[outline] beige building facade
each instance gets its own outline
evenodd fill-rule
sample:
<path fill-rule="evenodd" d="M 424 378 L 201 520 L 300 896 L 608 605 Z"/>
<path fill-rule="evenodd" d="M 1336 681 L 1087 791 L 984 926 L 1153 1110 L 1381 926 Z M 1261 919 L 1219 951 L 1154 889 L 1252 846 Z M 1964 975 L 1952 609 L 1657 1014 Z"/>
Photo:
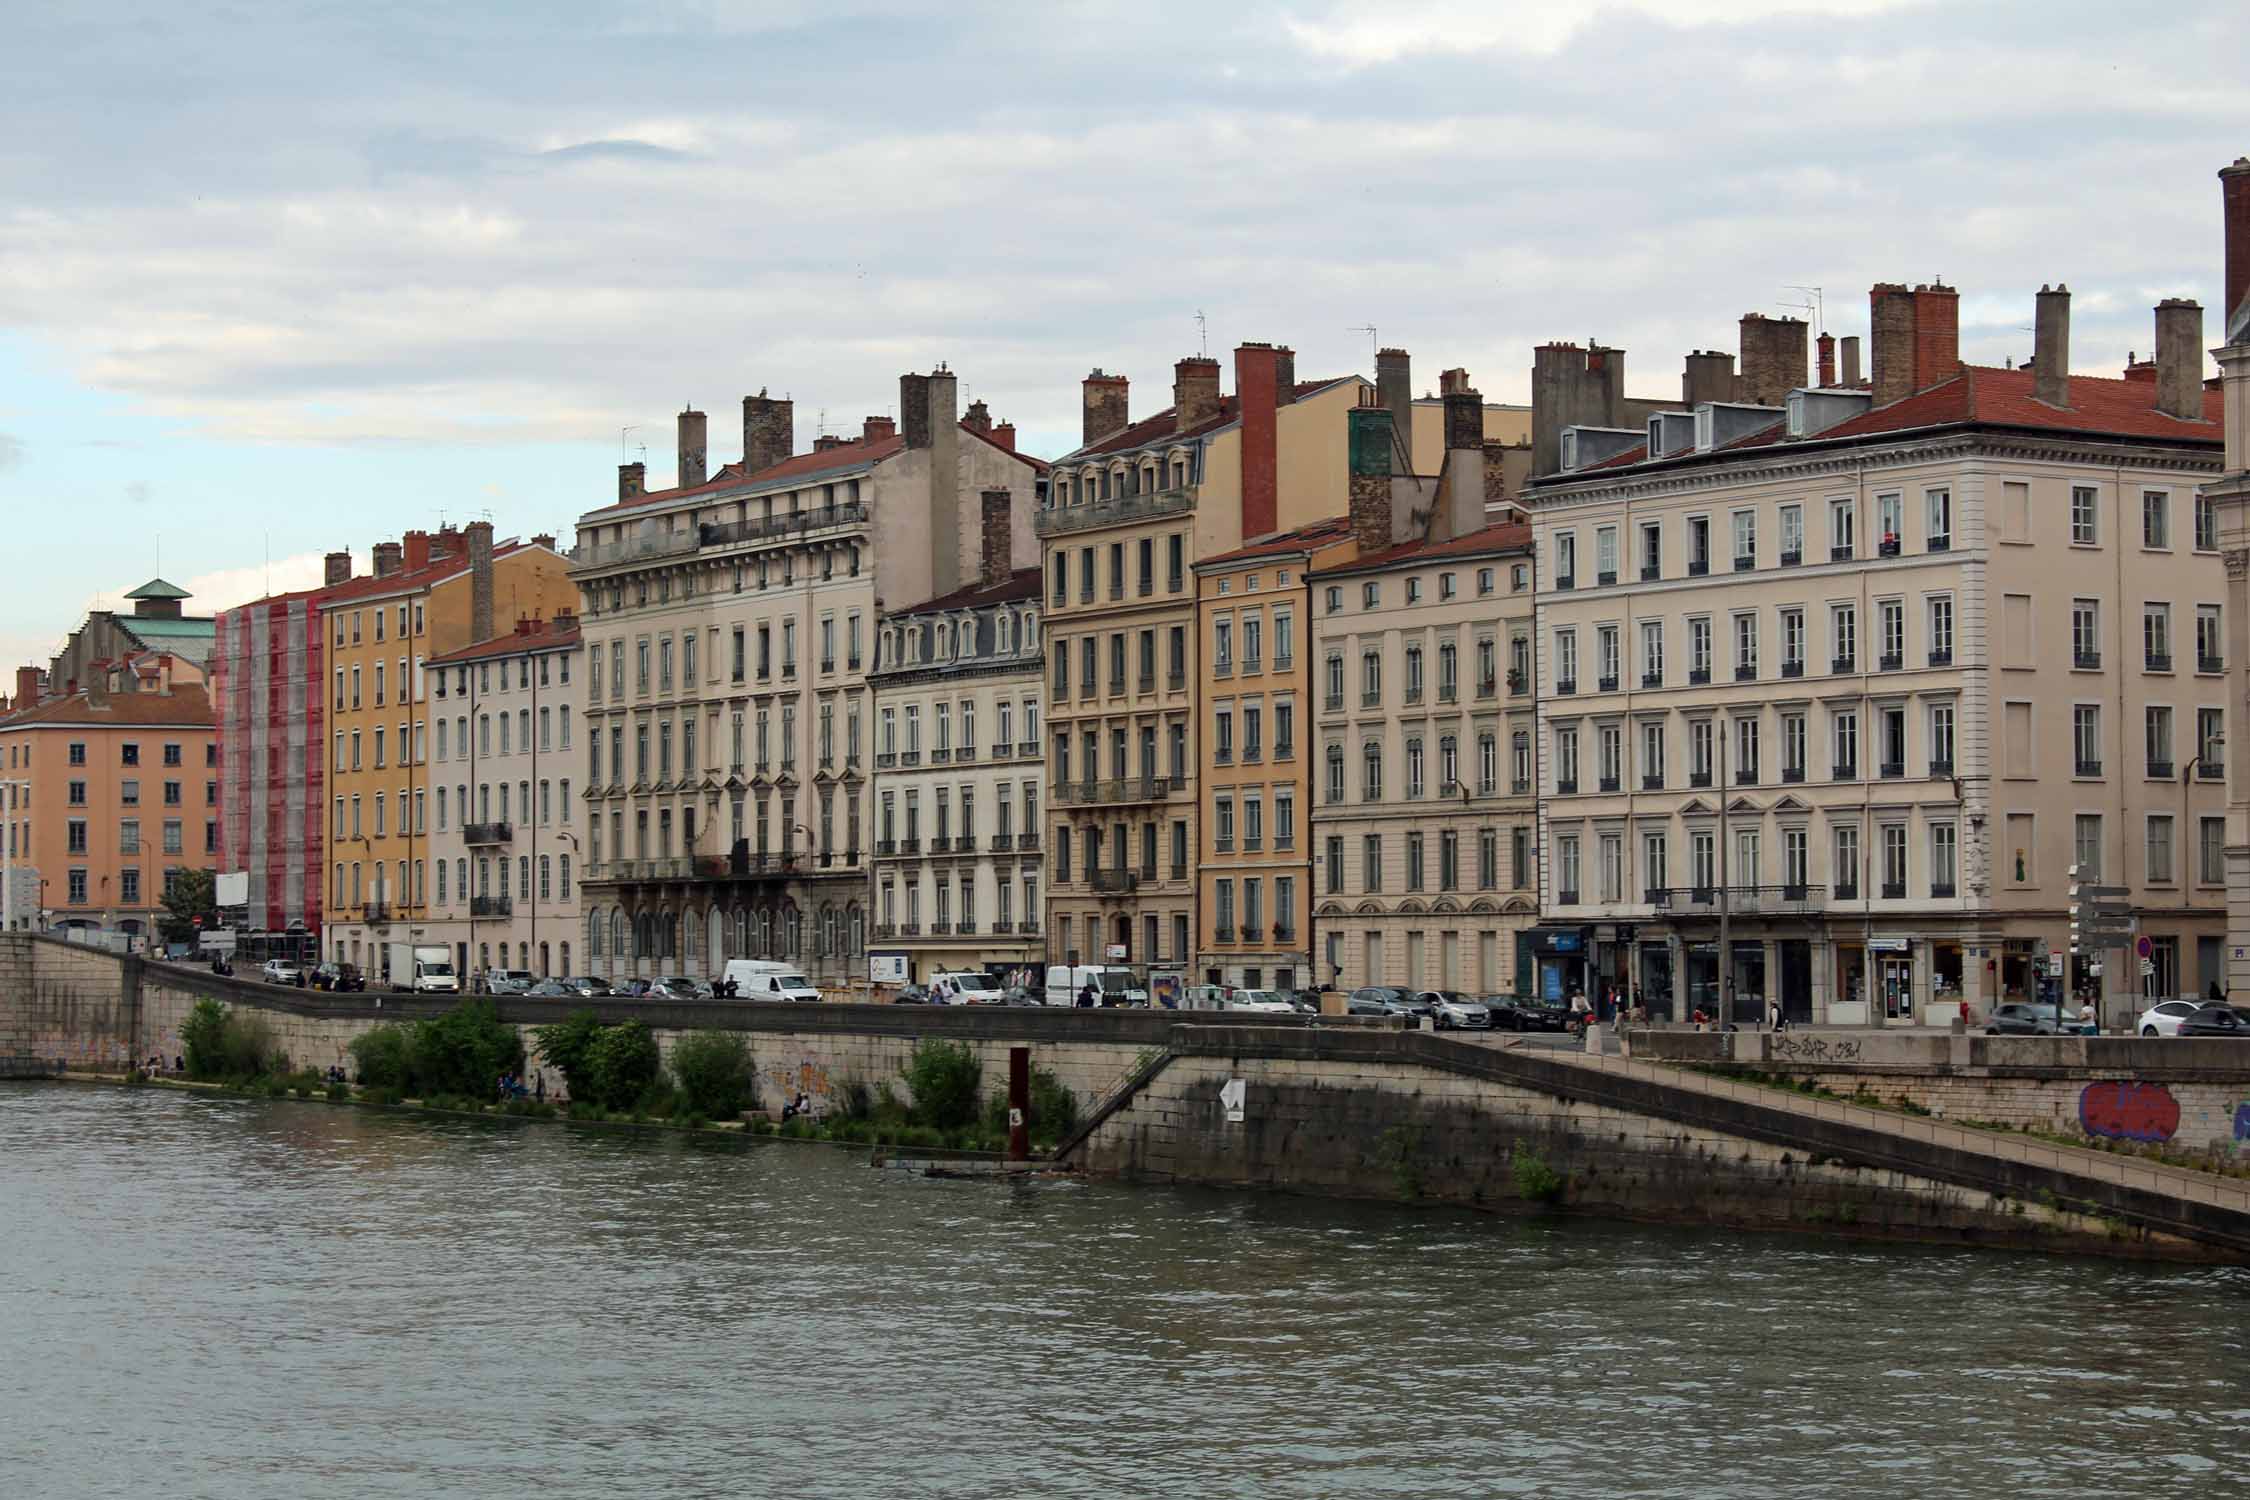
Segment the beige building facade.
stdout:
<path fill-rule="evenodd" d="M 1039 571 L 1012 568 L 1008 551 L 996 550 L 987 578 L 930 603 L 883 619 L 871 681 L 875 732 L 872 786 L 874 906 L 870 951 L 877 982 L 926 983 L 935 973 L 984 971 L 1038 988 L 1043 957 L 1043 668 Z M 1008 496 L 994 492 L 998 526 L 1007 520 Z"/>
<path fill-rule="evenodd" d="M 2196 487 L 2217 471 L 2219 423 L 2195 376 L 2159 385 L 2156 368 L 2200 359 L 2159 316 L 2158 363 L 2122 380 L 2067 375 L 2067 294 L 2040 298 L 2041 370 L 1965 367 L 1953 355 L 1952 289 L 1878 286 L 1872 382 L 1807 389 L 1800 343 L 1792 387 L 1777 406 L 1721 401 L 1651 418 L 1642 433 L 1575 428 L 1562 445 L 1579 460 L 1530 489 L 1541 581 L 1535 644 L 1543 920 L 1529 942 L 1539 988 L 1643 1005 L 1658 1018 L 1719 1009 L 1721 912 L 1728 923 L 1730 994 L 1744 1020 L 1770 998 L 1792 1019 L 1830 1024 L 1932 1024 L 2000 1002 L 2102 987 L 2111 1025 L 2152 996 L 2194 992 L 2222 973 L 2224 835 L 2217 775 L 2226 718 L 2224 588 L 2212 518 Z M 2071 873 L 2124 888 L 2151 950 L 2145 980 L 2125 952 L 2070 954 Z"/>

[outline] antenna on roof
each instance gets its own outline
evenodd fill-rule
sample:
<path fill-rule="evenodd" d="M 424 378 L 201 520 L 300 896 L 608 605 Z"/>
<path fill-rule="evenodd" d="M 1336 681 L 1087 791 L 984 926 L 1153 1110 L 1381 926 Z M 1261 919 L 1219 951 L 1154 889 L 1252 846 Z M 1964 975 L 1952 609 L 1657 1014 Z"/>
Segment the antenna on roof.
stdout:
<path fill-rule="evenodd" d="M 1786 285 L 1784 289 L 1803 294 L 1805 300 L 1796 302 L 1784 301 L 1779 305 L 1809 312 L 1812 316 L 1815 336 L 1824 333 L 1823 288 L 1816 286 Z"/>
<path fill-rule="evenodd" d="M 1207 342 L 1207 319 L 1205 313 L 1200 308 L 1193 314 L 1199 330 L 1199 355 L 1207 356 L 1208 351 Z"/>
<path fill-rule="evenodd" d="M 636 430 L 639 424 L 630 424 L 620 428 L 620 458 L 621 462 L 627 461 L 629 450 L 629 435 Z"/>
<path fill-rule="evenodd" d="M 1370 370 L 1378 357 L 1378 331 L 1375 325 L 1371 324 L 1351 327 L 1345 331 L 1366 334 L 1370 342 Z"/>

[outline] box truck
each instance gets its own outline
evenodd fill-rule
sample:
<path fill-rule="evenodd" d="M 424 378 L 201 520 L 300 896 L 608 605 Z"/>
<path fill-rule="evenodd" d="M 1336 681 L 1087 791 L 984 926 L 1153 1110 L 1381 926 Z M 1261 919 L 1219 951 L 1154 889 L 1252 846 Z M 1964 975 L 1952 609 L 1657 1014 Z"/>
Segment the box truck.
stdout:
<path fill-rule="evenodd" d="M 389 943 L 389 983 L 394 990 L 418 993 L 460 993 L 460 981 L 454 967 L 452 951 L 447 945 Z"/>

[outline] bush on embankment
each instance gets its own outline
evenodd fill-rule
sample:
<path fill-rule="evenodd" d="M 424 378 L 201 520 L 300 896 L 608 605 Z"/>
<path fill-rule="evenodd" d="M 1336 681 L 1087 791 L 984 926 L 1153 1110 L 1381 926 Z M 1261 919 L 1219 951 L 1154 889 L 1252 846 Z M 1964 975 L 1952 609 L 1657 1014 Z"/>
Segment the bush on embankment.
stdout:
<path fill-rule="evenodd" d="M 731 1120 L 756 1104 L 755 1071 L 748 1043 L 738 1032 L 698 1032 L 681 1038 L 674 1046 L 670 1064 L 682 1106 L 691 1113 L 710 1119 Z"/>
<path fill-rule="evenodd" d="M 1027 1124 L 1031 1141 L 1037 1145 L 1056 1145 L 1075 1128 L 1078 1122 L 1077 1099 L 1050 1069 L 1034 1069 L 1031 1074 Z M 1009 1133 L 1009 1104 L 1005 1089 L 995 1091 L 988 1099 L 983 1123 L 987 1133 L 1004 1141 Z"/>
<path fill-rule="evenodd" d="M 246 1084 L 286 1065 L 270 1024 L 262 1015 L 229 1008 L 213 998 L 198 999 L 179 1029 L 187 1075 L 198 1080 Z"/>
<path fill-rule="evenodd" d="M 386 1093 L 433 1099 L 458 1097 L 479 1102 L 492 1098 L 502 1074 L 521 1073 L 526 1055 L 516 1029 L 500 1021 L 490 1000 L 476 999 L 462 1003 L 439 1017 L 409 1023 L 380 1025 L 354 1039 L 350 1047 L 361 1085 Z"/>
<path fill-rule="evenodd" d="M 662 1086 L 662 1059 L 655 1037 L 643 1022 L 603 1025 L 592 1010 L 579 1010 L 552 1024 L 533 1028 L 540 1055 L 563 1074 L 573 1104 L 657 1116 L 673 1113 L 673 1100 Z"/>

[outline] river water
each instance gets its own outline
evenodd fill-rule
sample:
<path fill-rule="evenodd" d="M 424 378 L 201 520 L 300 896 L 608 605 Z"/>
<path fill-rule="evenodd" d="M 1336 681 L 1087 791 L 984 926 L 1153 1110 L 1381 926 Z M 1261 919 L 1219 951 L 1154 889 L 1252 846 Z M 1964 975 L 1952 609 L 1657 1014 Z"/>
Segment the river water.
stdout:
<path fill-rule="evenodd" d="M 1748 1496 L 2250 1494 L 2250 1273 L 1467 1214 L 1228 1192 L 936 1181 L 876 1169 L 843 1150 L 416 1118 L 328 1107 L 28 1083 L 0 1086 L 0 1496 L 964 1496 Z"/>

